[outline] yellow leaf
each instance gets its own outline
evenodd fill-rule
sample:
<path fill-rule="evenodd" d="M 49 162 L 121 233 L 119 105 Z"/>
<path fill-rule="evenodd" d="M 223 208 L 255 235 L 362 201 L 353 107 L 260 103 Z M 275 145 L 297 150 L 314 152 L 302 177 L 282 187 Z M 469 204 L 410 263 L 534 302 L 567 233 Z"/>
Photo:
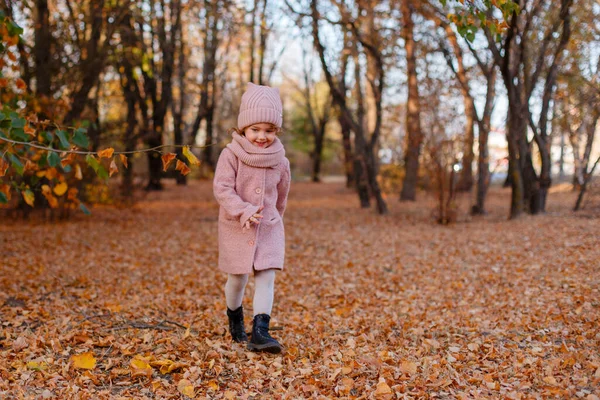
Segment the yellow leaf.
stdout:
<path fill-rule="evenodd" d="M 169 153 L 162 155 L 161 158 L 163 165 L 163 171 L 165 171 L 166 172 L 168 168 L 173 161 L 176 157 L 176 154 L 174 153 Z"/>
<path fill-rule="evenodd" d="M 196 166 L 200 165 L 200 162 L 192 152 L 190 151 L 189 146 L 184 146 L 183 149 L 183 154 L 187 159 L 191 165 L 196 165 Z"/>
<path fill-rule="evenodd" d="M 117 164 L 116 163 L 114 158 L 113 158 L 110 164 L 109 169 L 109 175 L 111 178 L 113 174 L 118 172 Z"/>
<path fill-rule="evenodd" d="M 107 148 L 102 150 L 97 153 L 99 158 L 111 158 L 114 152 L 114 149 L 112 148 Z"/>
<path fill-rule="evenodd" d="M 78 355 L 74 355 L 70 358 L 75 368 L 82 369 L 86 369 L 91 370 L 95 368 L 96 364 L 96 360 L 91 352 L 87 352 Z"/>
<path fill-rule="evenodd" d="M 176 166 L 176 170 L 181 172 L 181 174 L 185 176 L 191 172 L 191 169 L 184 163 L 179 160 L 177 160 Z"/>
<path fill-rule="evenodd" d="M 76 179 L 81 180 L 83 179 L 82 172 L 81 168 L 79 164 L 76 164 L 75 167 L 75 175 Z"/>
<path fill-rule="evenodd" d="M 142 376 L 151 376 L 153 371 L 150 365 L 145 359 L 139 356 L 135 356 L 130 362 L 131 370 L 132 370 L 131 377 Z"/>
<path fill-rule="evenodd" d="M 219 390 L 219 386 L 217 382 L 213 379 L 214 380 L 209 381 L 207 385 L 209 389 L 214 390 L 212 391 L 217 391 Z"/>
<path fill-rule="evenodd" d="M 120 159 L 122 163 L 125 167 L 126 168 L 128 168 L 128 159 L 126 155 L 122 154 L 120 154 Z"/>
<path fill-rule="evenodd" d="M 60 197 L 61 196 L 67 191 L 68 187 L 67 183 L 63 182 L 54 187 L 53 190 L 56 195 Z"/>
<path fill-rule="evenodd" d="M 380 378 L 378 385 L 377 383 L 377 388 L 374 394 L 377 396 L 378 395 L 392 394 L 392 391 L 388 384 L 385 382 L 384 378 Z"/>
<path fill-rule="evenodd" d="M 47 363 L 43 362 L 39 363 L 35 361 L 30 361 L 28 362 L 27 363 L 27 368 L 32 370 L 41 371 L 46 370 L 47 368 Z"/>
<path fill-rule="evenodd" d="M 30 190 L 24 190 L 26 191 L 22 191 L 22 195 L 25 201 L 29 206 L 34 207 L 35 196 L 34 195 Z"/>
<path fill-rule="evenodd" d="M 195 397 L 194 388 L 192 384 L 189 380 L 185 379 L 181 379 L 178 383 L 177 387 L 179 392 L 186 396 L 190 397 L 191 398 Z"/>
<path fill-rule="evenodd" d="M 160 373 L 164 375 L 172 372 L 176 370 L 187 366 L 187 364 L 182 363 L 167 359 L 163 359 L 165 360 L 161 360 L 153 361 L 149 364 L 154 367 L 160 367 Z"/>

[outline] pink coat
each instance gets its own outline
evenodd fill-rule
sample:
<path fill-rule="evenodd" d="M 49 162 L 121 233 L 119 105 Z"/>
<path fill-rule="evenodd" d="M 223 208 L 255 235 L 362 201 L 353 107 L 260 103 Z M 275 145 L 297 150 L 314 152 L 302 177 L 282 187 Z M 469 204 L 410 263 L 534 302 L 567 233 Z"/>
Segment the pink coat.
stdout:
<path fill-rule="evenodd" d="M 220 205 L 218 225 L 219 256 L 218 261 L 219 269 L 229 274 L 250 274 L 253 270 L 283 269 L 285 250 L 285 237 L 283 220 L 290 184 L 290 167 L 281 143 L 278 139 L 265 150 L 252 145 L 245 137 L 234 134 L 234 141 L 223 150 L 218 160 L 213 183 L 214 195 Z M 252 224 L 250 229 L 243 229 L 244 224 L 261 206 L 265 207 L 262 212 L 263 217 L 259 225 Z"/>

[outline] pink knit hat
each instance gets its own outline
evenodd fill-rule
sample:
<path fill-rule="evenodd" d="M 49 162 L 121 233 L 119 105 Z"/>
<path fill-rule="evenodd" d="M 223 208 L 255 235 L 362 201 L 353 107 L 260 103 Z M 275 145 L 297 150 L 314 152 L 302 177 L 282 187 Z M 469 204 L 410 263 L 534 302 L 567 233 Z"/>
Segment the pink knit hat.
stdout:
<path fill-rule="evenodd" d="M 267 86 L 257 85 L 249 82 L 246 92 L 242 96 L 240 111 L 238 117 L 238 129 L 241 130 L 253 124 L 260 123 L 270 123 L 280 128 L 282 125 L 282 103 L 278 88 L 272 88 Z"/>

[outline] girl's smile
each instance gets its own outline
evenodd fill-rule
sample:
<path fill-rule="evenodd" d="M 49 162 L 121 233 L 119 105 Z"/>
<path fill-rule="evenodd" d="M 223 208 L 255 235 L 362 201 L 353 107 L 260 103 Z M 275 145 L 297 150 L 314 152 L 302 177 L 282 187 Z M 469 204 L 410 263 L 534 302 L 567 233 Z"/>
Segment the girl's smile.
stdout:
<path fill-rule="evenodd" d="M 251 125 L 244 130 L 244 134 L 248 141 L 249 141 L 255 146 L 262 148 L 266 148 L 270 146 L 274 141 L 276 137 L 278 131 L 277 127 L 269 123 L 260 123 Z"/>

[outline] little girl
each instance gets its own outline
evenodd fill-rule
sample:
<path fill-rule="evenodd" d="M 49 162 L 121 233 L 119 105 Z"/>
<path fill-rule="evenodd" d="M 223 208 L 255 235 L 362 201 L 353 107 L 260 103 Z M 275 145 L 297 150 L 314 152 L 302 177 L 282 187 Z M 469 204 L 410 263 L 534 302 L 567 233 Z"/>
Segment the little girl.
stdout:
<path fill-rule="evenodd" d="M 282 104 L 278 89 L 249 83 L 247 90 L 242 97 L 237 129 L 233 129 L 233 141 L 222 151 L 217 164 L 213 185 L 214 194 L 220 206 L 218 224 L 219 254 L 219 269 L 229 274 L 225 289 L 230 334 L 235 342 L 248 342 L 244 326 L 242 301 L 249 274 L 254 273 L 255 281 L 255 290 L 253 302 L 253 327 L 248 350 L 281 353 L 281 345 L 269 335 L 269 326 L 274 294 L 275 270 L 283 269 L 285 245 L 283 218 L 290 184 L 290 169 L 283 145 L 277 136 L 280 132 L 282 124 Z"/>

